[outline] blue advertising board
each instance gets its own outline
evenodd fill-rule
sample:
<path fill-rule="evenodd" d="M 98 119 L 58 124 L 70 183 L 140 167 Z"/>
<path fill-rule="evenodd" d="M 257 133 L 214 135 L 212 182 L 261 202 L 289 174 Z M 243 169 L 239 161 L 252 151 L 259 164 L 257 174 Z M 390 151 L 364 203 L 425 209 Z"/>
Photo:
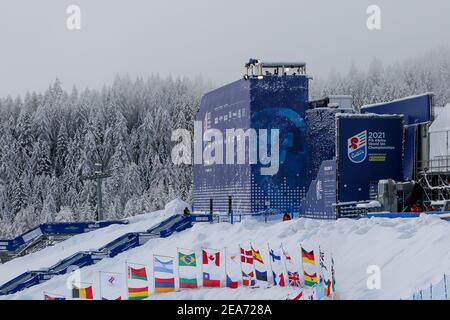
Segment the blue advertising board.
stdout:
<path fill-rule="evenodd" d="M 235 213 L 255 213 L 268 210 L 298 212 L 300 199 L 305 195 L 310 182 L 306 178 L 306 170 L 308 153 L 306 143 L 306 128 L 304 117 L 308 104 L 308 77 L 304 75 L 295 76 L 267 76 L 262 79 L 239 80 L 208 93 L 203 97 L 196 120 L 202 121 L 204 129 L 219 129 L 225 138 L 226 129 L 254 129 L 257 135 L 257 139 L 261 141 L 260 129 L 267 130 L 267 150 L 271 152 L 271 129 L 279 129 L 279 164 L 277 172 L 272 175 L 261 175 L 261 169 L 269 166 L 260 162 L 259 156 L 257 163 L 249 164 L 247 155 L 245 164 L 225 164 L 225 154 L 223 164 L 194 164 L 194 211 L 201 212 L 209 211 L 210 198 L 213 203 L 213 211 L 218 212 L 228 212 L 228 197 L 232 197 L 232 208 Z M 262 151 L 258 140 L 258 157 Z M 245 151 L 250 151 L 248 145 Z M 208 143 L 204 143 L 205 149 Z"/>
<path fill-rule="evenodd" d="M 301 203 L 300 216 L 309 218 L 324 219 L 337 219 L 335 202 L 337 202 L 336 195 L 336 159 L 323 161 L 318 172 L 316 179 L 312 181 L 309 188 L 306 196 L 302 199 Z"/>
<path fill-rule="evenodd" d="M 414 169 L 416 150 L 416 134 L 417 128 L 416 124 L 411 126 L 405 127 L 405 143 L 404 148 L 403 171 L 403 179 L 406 181 L 412 180 L 414 177 Z"/>
<path fill-rule="evenodd" d="M 407 125 L 426 122 L 433 120 L 432 110 L 434 93 L 426 93 L 425 94 L 419 95 L 377 104 L 368 105 L 361 107 L 361 113 L 389 114 L 392 115 L 403 115 L 404 119 L 404 124 Z"/>
<path fill-rule="evenodd" d="M 370 199 L 370 185 L 382 179 L 393 179 L 400 182 L 403 178 L 402 162 L 403 142 L 403 121 L 402 116 L 388 115 L 347 115 L 343 114 L 337 116 L 337 176 L 338 202 L 362 201 Z"/>

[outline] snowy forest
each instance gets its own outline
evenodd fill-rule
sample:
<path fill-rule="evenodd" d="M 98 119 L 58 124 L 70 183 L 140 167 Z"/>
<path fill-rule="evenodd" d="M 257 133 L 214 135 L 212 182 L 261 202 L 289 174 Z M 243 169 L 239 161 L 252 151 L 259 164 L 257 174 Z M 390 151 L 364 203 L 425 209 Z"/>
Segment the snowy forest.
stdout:
<path fill-rule="evenodd" d="M 96 208 L 96 182 L 80 178 L 93 173 L 95 163 L 101 163 L 104 169 L 113 174 L 103 182 L 103 201 L 105 218 L 110 219 L 126 217 L 163 208 L 165 203 L 177 197 L 191 201 L 192 175 L 191 166 L 173 166 L 171 159 L 171 133 L 173 129 L 182 128 L 192 129 L 195 115 L 202 94 L 212 88 L 211 84 L 199 79 L 177 79 L 152 76 L 146 80 L 117 77 L 111 86 L 106 86 L 100 90 L 87 90 L 80 92 L 75 88 L 69 92 L 63 91 L 61 83 L 57 80 L 43 93 L 28 93 L 22 97 L 3 97 L 0 101 L 0 238 L 11 237 L 42 223 L 49 222 L 94 220 Z M 332 94 L 349 94 L 353 96 L 355 107 L 431 91 L 436 94 L 436 106 L 442 106 L 450 101 L 450 50 L 441 49 L 413 59 L 385 67 L 376 58 L 366 70 L 359 70 L 353 65 L 347 74 L 332 73 L 328 78 L 311 80 L 310 94 L 313 99 Z"/>

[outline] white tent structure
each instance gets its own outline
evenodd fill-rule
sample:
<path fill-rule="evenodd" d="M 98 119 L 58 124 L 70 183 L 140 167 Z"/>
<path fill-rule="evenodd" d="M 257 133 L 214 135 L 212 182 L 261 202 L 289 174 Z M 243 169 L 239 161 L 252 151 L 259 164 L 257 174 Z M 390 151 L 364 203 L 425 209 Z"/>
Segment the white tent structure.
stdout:
<path fill-rule="evenodd" d="M 437 117 L 434 122 L 430 125 L 429 129 L 430 139 L 430 160 L 432 160 L 432 166 L 439 171 L 447 169 L 450 167 L 450 102 L 442 109 Z"/>

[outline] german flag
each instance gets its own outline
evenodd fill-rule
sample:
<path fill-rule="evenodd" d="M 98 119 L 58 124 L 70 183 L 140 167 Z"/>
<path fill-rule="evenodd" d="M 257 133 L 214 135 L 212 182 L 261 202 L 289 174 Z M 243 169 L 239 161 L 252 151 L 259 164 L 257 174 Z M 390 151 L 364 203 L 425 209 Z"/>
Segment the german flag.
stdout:
<path fill-rule="evenodd" d="M 92 286 L 90 286 L 86 288 L 79 288 L 73 287 L 72 292 L 72 298 L 74 299 L 78 299 L 93 300 L 93 293 Z"/>
<path fill-rule="evenodd" d="M 149 294 L 148 291 L 148 287 L 143 287 L 141 288 L 128 288 L 128 299 L 131 300 L 140 300 L 148 298 Z"/>
<path fill-rule="evenodd" d="M 314 251 L 311 251 L 309 252 L 302 248 L 301 247 L 302 255 L 302 261 L 305 263 L 311 264 L 315 264 Z"/>
<path fill-rule="evenodd" d="M 304 280 L 305 286 L 307 286 L 311 287 L 317 284 L 318 282 L 317 274 L 315 273 L 311 275 L 306 272 L 304 272 Z"/>

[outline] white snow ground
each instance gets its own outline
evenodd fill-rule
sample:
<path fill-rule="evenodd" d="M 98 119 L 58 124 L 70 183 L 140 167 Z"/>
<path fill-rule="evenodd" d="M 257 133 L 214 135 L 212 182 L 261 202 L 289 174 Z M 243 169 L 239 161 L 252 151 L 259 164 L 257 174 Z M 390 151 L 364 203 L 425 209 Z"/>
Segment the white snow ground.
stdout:
<path fill-rule="evenodd" d="M 83 251 L 96 250 L 123 235 L 130 232 L 138 232 L 145 231 L 166 219 L 173 214 L 181 214 L 183 210 L 188 204 L 178 199 L 176 199 L 167 204 L 164 210 L 154 212 L 140 215 L 128 218 L 130 224 L 124 225 L 113 225 L 87 233 L 74 236 L 53 246 L 45 248 L 37 252 L 21 257 L 12 260 L 4 264 L 0 264 L 0 286 L 23 273 L 30 270 L 38 270 L 50 267 L 62 260 L 78 252 Z"/>
<path fill-rule="evenodd" d="M 266 264 L 269 260 L 267 246 L 268 241 L 273 248 L 278 248 L 281 242 L 296 262 L 300 264 L 300 243 L 307 249 L 317 249 L 319 245 L 327 253 L 332 252 L 335 260 L 336 286 L 340 299 L 406 299 L 414 292 L 440 281 L 443 275 L 450 272 L 450 223 L 435 217 L 422 215 L 419 219 L 389 219 L 377 218 L 356 220 L 342 219 L 335 221 L 324 221 L 305 219 L 297 219 L 285 222 L 271 222 L 267 224 L 249 219 L 234 225 L 224 223 L 216 224 L 197 224 L 192 228 L 164 239 L 152 239 L 143 246 L 128 251 L 113 258 L 104 259 L 95 265 L 81 269 L 81 282 L 94 283 L 94 298 L 99 299 L 99 271 L 119 272 L 125 273 L 125 261 L 146 264 L 151 278 L 152 254 L 159 254 L 176 256 L 177 247 L 196 249 L 198 259 L 201 247 L 222 249 L 227 246 L 227 252 L 237 253 L 239 243 L 247 244 L 251 241 L 254 247 L 260 249 Z M 288 293 L 295 294 L 297 289 L 273 287 L 266 289 L 229 288 L 185 290 L 178 292 L 155 295 L 151 294 L 149 299 L 284 299 Z M 43 291 L 70 297 L 70 291 L 65 284 L 69 275 L 62 275 L 13 295 L 1 297 L 3 299 L 43 299 Z M 381 269 L 381 288 L 377 290 L 369 290 L 366 283 L 369 276 L 366 268 L 375 264 Z M 14 273 L 9 267 L 15 268 L 21 264 L 13 261 L 14 265 L 5 264 L 0 271 L 3 280 L 5 272 Z M 44 261 L 49 257 L 42 251 L 25 262 L 31 264 L 35 258 Z M 99 238 L 109 233 L 105 232 L 84 240 L 103 242 Z M 65 242 L 66 250 L 74 251 Z M 149 281 L 149 287 L 152 293 L 153 284 Z M 200 281 L 200 269 L 197 275 Z M 80 246 L 79 241 L 73 242 Z M 84 245 L 92 248 L 91 244 Z"/>

